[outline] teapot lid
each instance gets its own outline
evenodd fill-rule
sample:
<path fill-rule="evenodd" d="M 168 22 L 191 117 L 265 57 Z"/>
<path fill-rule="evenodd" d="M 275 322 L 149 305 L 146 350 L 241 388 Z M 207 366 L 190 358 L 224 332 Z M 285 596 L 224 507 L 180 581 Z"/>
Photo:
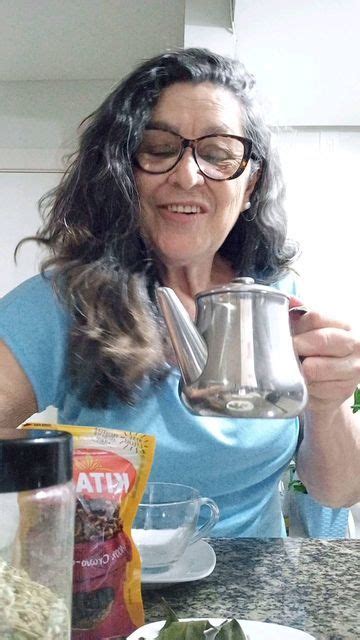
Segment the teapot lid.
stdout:
<path fill-rule="evenodd" d="M 244 292 L 255 293 L 274 294 L 289 299 L 289 295 L 273 287 L 262 284 L 256 284 L 254 278 L 250 277 L 237 277 L 228 283 L 205 291 L 200 292 L 196 295 L 196 299 L 209 295 L 228 293 Z"/>

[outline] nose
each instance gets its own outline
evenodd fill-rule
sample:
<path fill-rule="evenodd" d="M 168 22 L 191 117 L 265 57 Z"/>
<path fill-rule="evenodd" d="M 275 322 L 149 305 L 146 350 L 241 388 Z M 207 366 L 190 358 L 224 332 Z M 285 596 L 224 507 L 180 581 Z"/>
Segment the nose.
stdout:
<path fill-rule="evenodd" d="M 186 148 L 181 159 L 169 174 L 169 178 L 168 179 L 171 184 L 179 186 L 184 190 L 188 190 L 196 186 L 204 184 L 204 177 L 200 172 L 194 158 L 193 153 L 191 148 Z"/>

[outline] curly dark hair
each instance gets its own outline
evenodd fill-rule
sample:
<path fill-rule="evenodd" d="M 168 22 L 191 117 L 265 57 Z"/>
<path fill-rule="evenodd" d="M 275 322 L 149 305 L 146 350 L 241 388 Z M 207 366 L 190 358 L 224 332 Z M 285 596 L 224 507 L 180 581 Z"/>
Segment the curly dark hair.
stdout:
<path fill-rule="evenodd" d="M 257 281 L 269 283 L 285 275 L 296 253 L 296 245 L 287 239 L 286 217 L 283 207 L 284 187 L 277 156 L 271 145 L 271 132 L 264 122 L 254 94 L 254 80 L 242 64 L 204 49 L 192 48 L 165 53 L 145 62 L 123 80 L 82 124 L 78 151 L 74 155 L 59 185 L 39 201 L 43 224 L 33 239 L 47 247 L 50 253 L 42 264 L 42 273 L 50 273 L 56 291 L 70 311 L 72 322 L 69 348 L 71 376 L 75 387 L 88 406 L 106 405 L 109 392 L 114 392 L 123 401 L 136 402 L 136 392 L 145 376 L 157 381 L 166 375 L 168 346 L 166 332 L 156 304 L 155 289 L 161 279 L 151 252 L 142 240 L 139 224 L 139 200 L 134 177 L 134 156 L 152 112 L 163 90 L 176 82 L 209 82 L 229 88 L 239 98 L 244 116 L 243 125 L 244 135 L 253 141 L 252 171 L 260 170 L 260 177 L 252 197 L 250 211 L 241 215 L 219 251 L 229 262 L 237 275 L 253 276 Z"/>

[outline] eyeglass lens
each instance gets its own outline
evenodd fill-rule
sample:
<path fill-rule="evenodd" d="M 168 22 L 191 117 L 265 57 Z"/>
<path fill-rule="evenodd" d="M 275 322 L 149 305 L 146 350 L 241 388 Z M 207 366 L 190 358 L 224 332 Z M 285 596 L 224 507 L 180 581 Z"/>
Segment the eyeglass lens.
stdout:
<path fill-rule="evenodd" d="M 195 146 L 195 156 L 200 170 L 207 176 L 214 179 L 225 179 L 234 175 L 239 168 L 243 160 L 245 152 L 244 143 L 236 138 L 218 135 L 206 137 L 198 141 Z M 152 173 L 162 173 L 168 171 L 174 167 L 182 151 L 181 137 L 170 132 L 154 129 L 145 130 L 142 142 L 136 156 L 139 166 L 146 171 Z"/>

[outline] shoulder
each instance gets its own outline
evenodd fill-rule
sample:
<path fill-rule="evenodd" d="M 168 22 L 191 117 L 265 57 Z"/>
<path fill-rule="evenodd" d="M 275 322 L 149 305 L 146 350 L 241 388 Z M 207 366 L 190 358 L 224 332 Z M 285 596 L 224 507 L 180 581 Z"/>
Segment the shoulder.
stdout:
<path fill-rule="evenodd" d="M 32 299 L 37 298 L 41 298 L 45 295 L 47 298 L 53 294 L 52 279 L 50 274 L 44 275 L 38 274 L 22 282 L 3 297 L 0 301 L 2 307 L 5 307 L 23 299 L 25 300 L 30 297 Z"/>
<path fill-rule="evenodd" d="M 37 275 L 23 282 L 0 299 L 0 312 L 2 316 L 8 312 L 15 313 L 19 315 L 30 311 L 32 315 L 46 312 L 60 314 L 65 318 L 68 314 L 56 294 L 53 285 L 52 275 L 48 273 L 44 275 Z"/>
<path fill-rule="evenodd" d="M 54 290 L 51 275 L 37 275 L 25 281 L 3 297 L 0 301 L 0 337 L 11 346 L 15 346 L 15 339 L 23 344 L 27 340 L 33 344 L 46 342 L 50 343 L 55 340 L 66 340 L 70 323 L 70 315 L 62 304 Z"/>

